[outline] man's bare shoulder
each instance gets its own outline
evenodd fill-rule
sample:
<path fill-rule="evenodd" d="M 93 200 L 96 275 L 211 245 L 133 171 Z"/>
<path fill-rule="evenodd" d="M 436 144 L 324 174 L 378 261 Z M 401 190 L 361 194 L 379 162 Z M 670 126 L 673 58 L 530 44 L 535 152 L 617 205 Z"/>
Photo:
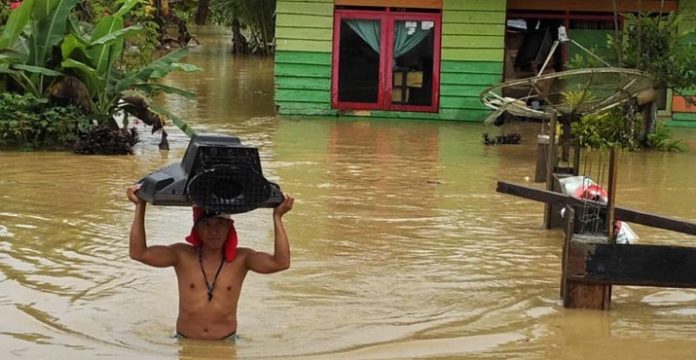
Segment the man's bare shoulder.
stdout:
<path fill-rule="evenodd" d="M 256 251 L 250 248 L 242 247 L 238 247 L 237 250 L 237 256 L 240 256 L 245 257 L 256 252 Z"/>
<path fill-rule="evenodd" d="M 262 253 L 258 251 L 251 248 L 243 247 L 238 247 L 237 252 L 237 257 L 245 262 L 250 258 L 255 255 Z"/>
<path fill-rule="evenodd" d="M 171 249 L 175 251 L 179 254 L 189 255 L 190 254 L 195 254 L 196 252 L 196 248 L 188 243 L 178 242 L 167 246 L 171 248 Z"/>

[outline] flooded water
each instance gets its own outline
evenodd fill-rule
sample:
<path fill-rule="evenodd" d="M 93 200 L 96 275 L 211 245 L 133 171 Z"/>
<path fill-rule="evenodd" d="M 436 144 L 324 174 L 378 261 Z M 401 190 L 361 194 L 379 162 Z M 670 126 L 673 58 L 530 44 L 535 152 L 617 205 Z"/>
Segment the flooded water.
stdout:
<path fill-rule="evenodd" d="M 158 137 L 145 132 L 134 156 L 83 156 L 57 152 L 0 152 L 0 353 L 3 359 L 93 358 L 192 359 L 202 358 L 279 359 L 459 359 L 463 358 L 568 359 L 687 359 L 696 355 L 696 290 L 629 287 L 614 287 L 611 312 L 565 310 L 559 303 L 561 232 L 542 229 L 542 204 L 494 192 L 498 180 L 526 183 L 534 177 L 536 124 L 506 125 L 523 136 L 521 145 L 483 146 L 481 133 L 501 130 L 463 123 L 274 116 L 273 102 L 273 65 L 271 60 L 234 58 L 228 55 L 229 38 L 198 31 L 202 45 L 194 48 L 187 60 L 206 69 L 201 74 L 172 76 L 166 83 L 197 91 L 198 100 L 165 97 L 158 99 L 199 131 L 231 134 L 260 149 L 265 176 L 296 197 L 295 209 L 285 217 L 294 261 L 289 271 L 271 275 L 249 274 L 239 304 L 239 340 L 236 345 L 215 342 L 179 341 L 172 338 L 178 306 L 174 270 L 151 268 L 129 259 L 127 242 L 133 207 L 125 198 L 125 187 L 152 171 L 181 159 L 189 139 L 170 125 L 171 151 L 157 150 Z M 683 154 L 639 152 L 621 155 L 618 205 L 696 221 L 696 183 L 691 175 L 696 168 L 696 130 L 680 129 L 677 133 L 691 149 Z M 147 215 L 148 243 L 167 244 L 182 240 L 190 229 L 190 212 L 187 208 L 150 206 Z M 271 209 L 259 209 L 236 217 L 241 245 L 269 252 L 273 247 Z M 641 243 L 696 246 L 696 237 L 635 225 Z"/>

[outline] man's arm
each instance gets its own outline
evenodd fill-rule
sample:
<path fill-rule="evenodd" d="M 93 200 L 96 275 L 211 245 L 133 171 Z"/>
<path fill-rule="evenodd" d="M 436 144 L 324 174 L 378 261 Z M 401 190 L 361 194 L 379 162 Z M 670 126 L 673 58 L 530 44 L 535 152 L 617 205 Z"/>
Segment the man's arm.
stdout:
<path fill-rule="evenodd" d="M 132 185 L 127 190 L 127 195 L 129 200 L 135 204 L 135 208 L 134 219 L 130 229 L 129 252 L 130 258 L 151 266 L 158 267 L 164 267 L 176 265 L 178 259 L 177 253 L 172 246 L 147 246 L 146 239 L 146 235 L 144 223 L 145 219 L 146 202 L 141 199 L 136 195 L 140 185 Z"/>
<path fill-rule="evenodd" d="M 274 209 L 273 213 L 274 231 L 274 255 L 263 252 L 253 252 L 247 256 L 246 261 L 247 268 L 255 272 L 268 274 L 288 269 L 290 266 L 290 251 L 288 239 L 282 219 L 283 215 L 292 209 L 294 202 L 294 198 L 287 194 L 284 194 L 284 201 Z"/>

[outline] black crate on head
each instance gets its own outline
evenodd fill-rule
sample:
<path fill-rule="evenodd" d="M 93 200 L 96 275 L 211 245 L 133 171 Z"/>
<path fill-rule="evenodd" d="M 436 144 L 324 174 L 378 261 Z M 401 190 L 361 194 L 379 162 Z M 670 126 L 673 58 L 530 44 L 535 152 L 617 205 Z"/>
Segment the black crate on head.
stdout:
<path fill-rule="evenodd" d="M 208 210 L 235 213 L 247 212 L 260 206 L 271 194 L 270 183 L 263 177 L 258 149 L 241 145 L 238 138 L 215 135 L 211 136 L 197 137 L 196 141 L 191 143 L 182 162 L 184 169 L 189 175 L 187 190 L 189 196 L 194 203 Z"/>
<path fill-rule="evenodd" d="M 258 149 L 242 145 L 237 137 L 221 135 L 201 135 L 197 134 L 192 137 L 181 164 L 171 165 L 149 175 L 141 181 L 140 197 L 156 205 L 188 205 L 195 204 L 208 210 L 230 213 L 248 212 L 259 207 L 273 207 L 282 202 L 283 196 L 278 185 L 266 180 L 262 173 Z"/>

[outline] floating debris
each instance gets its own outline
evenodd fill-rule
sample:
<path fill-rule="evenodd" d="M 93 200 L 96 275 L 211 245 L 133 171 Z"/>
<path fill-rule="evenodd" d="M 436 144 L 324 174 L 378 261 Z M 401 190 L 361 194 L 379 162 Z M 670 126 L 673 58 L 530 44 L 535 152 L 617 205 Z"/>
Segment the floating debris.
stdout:
<path fill-rule="evenodd" d="M 521 139 L 521 135 L 517 133 L 492 137 L 489 136 L 488 133 L 484 133 L 483 136 L 484 145 L 514 144 L 519 144 Z"/>

